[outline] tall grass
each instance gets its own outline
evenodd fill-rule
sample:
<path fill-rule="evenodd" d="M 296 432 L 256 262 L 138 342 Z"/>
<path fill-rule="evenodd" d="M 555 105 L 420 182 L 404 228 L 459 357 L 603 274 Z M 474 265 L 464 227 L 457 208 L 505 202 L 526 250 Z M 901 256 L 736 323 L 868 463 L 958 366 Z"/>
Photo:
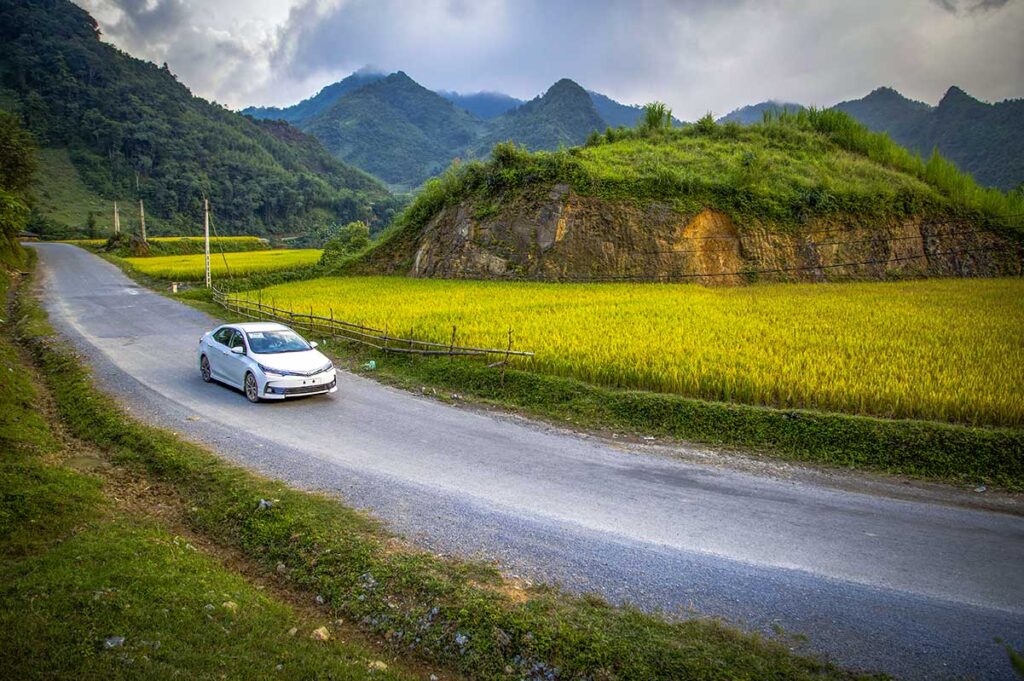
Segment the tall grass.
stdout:
<path fill-rule="evenodd" d="M 962 171 L 935 149 L 927 161 L 896 143 L 885 133 L 873 132 L 843 111 L 812 108 L 793 111 L 765 110 L 762 125 L 767 128 L 773 126 L 793 126 L 822 133 L 839 147 L 865 156 L 881 164 L 901 171 L 923 180 L 940 190 L 955 208 L 965 208 L 998 220 L 1013 220 L 1019 224 L 1024 223 L 1024 195 L 1017 192 L 1004 193 L 996 189 L 979 186 L 971 175 Z"/>
<path fill-rule="evenodd" d="M 710 289 L 682 284 L 550 284 L 348 277 L 315 279 L 265 288 L 261 296 L 286 307 L 313 310 L 376 327 L 409 330 L 421 340 L 449 343 L 453 326 L 457 326 L 459 344 L 504 348 L 511 327 L 516 348 L 537 352 L 525 368 L 617 388 L 649 390 L 709 399 L 781 407 L 803 407 L 889 417 L 908 417 L 987 425 L 1024 426 L 1024 280 L 935 280 L 895 283 L 757 285 L 743 288 Z"/>
<path fill-rule="evenodd" d="M 218 253 L 211 255 L 211 270 L 214 276 L 243 276 L 316 267 L 322 253 L 320 249 L 287 249 L 285 250 L 263 250 L 242 252 Z M 205 257 L 201 254 L 187 255 L 125 258 L 126 262 L 142 274 L 161 279 L 184 281 L 197 281 L 203 279 L 205 270 Z"/>

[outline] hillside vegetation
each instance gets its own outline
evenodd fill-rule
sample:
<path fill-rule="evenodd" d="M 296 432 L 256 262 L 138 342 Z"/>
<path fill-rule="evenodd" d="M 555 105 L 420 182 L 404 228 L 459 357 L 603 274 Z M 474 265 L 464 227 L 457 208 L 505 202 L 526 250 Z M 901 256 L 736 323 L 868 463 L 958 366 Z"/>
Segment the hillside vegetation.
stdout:
<path fill-rule="evenodd" d="M 139 196 L 145 200 L 148 215 L 169 230 L 187 234 L 199 220 L 202 196 L 210 197 L 219 224 L 227 231 L 240 230 L 262 234 L 306 230 L 310 225 L 360 219 L 376 222 L 388 219 L 392 205 L 386 189 L 364 173 L 335 160 L 314 140 L 294 130 L 285 134 L 194 96 L 164 67 L 137 60 L 101 41 L 96 23 L 86 12 L 66 0 L 13 0 L 0 6 L 0 103 L 20 115 L 41 146 L 66 150 L 85 187 L 92 193 L 108 199 Z M 85 226 L 61 224 L 59 219 L 80 220 L 82 215 L 62 215 L 52 202 L 43 202 L 41 208 L 50 208 L 49 220 L 37 219 L 37 229 L 56 234 Z"/>
<path fill-rule="evenodd" d="M 730 274 L 720 283 L 735 283 L 767 271 L 793 272 L 796 279 L 857 275 L 878 278 L 890 274 L 1019 274 L 1024 196 L 981 187 L 937 153 L 925 161 L 838 111 L 806 110 L 772 117 L 759 125 L 717 124 L 708 117 L 684 129 L 668 128 L 663 115 L 659 124 L 592 135 L 585 147 L 533 154 L 511 144 L 496 145 L 491 161 L 457 164 L 426 186 L 392 229 L 354 269 L 364 272 L 400 272 L 423 276 L 455 276 L 558 279 L 631 278 L 675 279 Z"/>
<path fill-rule="evenodd" d="M 481 121 L 435 93 L 422 87 L 401 71 L 364 86 L 339 99 L 335 104 L 302 123 L 303 127 L 323 143 L 337 157 L 360 167 L 391 184 L 411 188 L 444 170 L 458 150 L 468 148 L 477 138 Z"/>
<path fill-rule="evenodd" d="M 898 143 L 913 151 L 928 155 L 935 148 L 983 185 L 1012 190 L 1024 184 L 1024 99 L 1008 100 L 992 104 L 980 101 L 955 86 L 948 89 L 936 107 L 910 100 L 891 88 L 880 88 L 861 99 L 839 103 L 834 107 L 851 115 L 874 131 L 886 132 Z"/>

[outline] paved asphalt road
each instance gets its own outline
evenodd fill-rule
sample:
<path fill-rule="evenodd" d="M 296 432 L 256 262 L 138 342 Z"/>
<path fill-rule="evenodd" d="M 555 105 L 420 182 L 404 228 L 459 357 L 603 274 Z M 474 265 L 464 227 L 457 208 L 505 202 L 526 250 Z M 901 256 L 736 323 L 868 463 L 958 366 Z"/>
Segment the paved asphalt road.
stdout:
<path fill-rule="evenodd" d="M 769 632 L 778 629 L 808 637 L 795 647 L 847 665 L 909 678 L 1015 678 L 996 636 L 1024 648 L 1024 518 L 919 501 L 901 500 L 686 462 L 512 418 L 447 405 L 341 373 L 336 396 L 251 406 L 238 391 L 201 382 L 194 355 L 199 336 L 215 324 L 208 316 L 138 286 L 105 261 L 67 244 L 40 244 L 44 299 L 53 321 L 89 359 L 101 384 L 141 417 L 207 444 L 225 457 L 306 488 L 330 491 L 379 516 L 412 541 L 437 551 L 498 560 L 507 572 L 670 612 L 694 611 L 720 617 L 748 629 Z"/>

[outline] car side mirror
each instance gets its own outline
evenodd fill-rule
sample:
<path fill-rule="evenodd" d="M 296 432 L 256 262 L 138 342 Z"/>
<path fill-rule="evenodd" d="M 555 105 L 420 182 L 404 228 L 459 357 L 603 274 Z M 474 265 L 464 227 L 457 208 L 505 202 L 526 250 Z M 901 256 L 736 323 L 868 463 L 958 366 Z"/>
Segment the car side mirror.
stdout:
<path fill-rule="evenodd" d="M 236 346 L 231 348 L 231 352 L 235 354 L 239 354 L 240 355 L 245 353 L 244 347 L 240 346 Z"/>
<path fill-rule="evenodd" d="M 318 343 L 314 341 L 311 341 L 310 344 L 311 348 L 315 348 L 318 347 Z"/>

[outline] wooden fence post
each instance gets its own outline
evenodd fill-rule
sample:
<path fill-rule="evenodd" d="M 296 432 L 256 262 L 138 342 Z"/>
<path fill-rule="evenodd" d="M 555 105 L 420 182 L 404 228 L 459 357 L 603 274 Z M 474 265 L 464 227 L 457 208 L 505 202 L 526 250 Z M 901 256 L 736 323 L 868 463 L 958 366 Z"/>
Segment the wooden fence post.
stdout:
<path fill-rule="evenodd" d="M 450 361 L 454 359 L 454 350 L 456 338 L 456 331 L 457 327 L 453 324 L 452 331 L 449 353 L 449 357 Z"/>
<path fill-rule="evenodd" d="M 505 372 L 508 364 L 509 358 L 510 353 L 512 348 L 512 340 L 513 334 L 511 326 L 508 332 L 508 343 L 504 362 L 502 365 L 501 382 L 501 386 L 504 387 L 505 376 Z"/>

